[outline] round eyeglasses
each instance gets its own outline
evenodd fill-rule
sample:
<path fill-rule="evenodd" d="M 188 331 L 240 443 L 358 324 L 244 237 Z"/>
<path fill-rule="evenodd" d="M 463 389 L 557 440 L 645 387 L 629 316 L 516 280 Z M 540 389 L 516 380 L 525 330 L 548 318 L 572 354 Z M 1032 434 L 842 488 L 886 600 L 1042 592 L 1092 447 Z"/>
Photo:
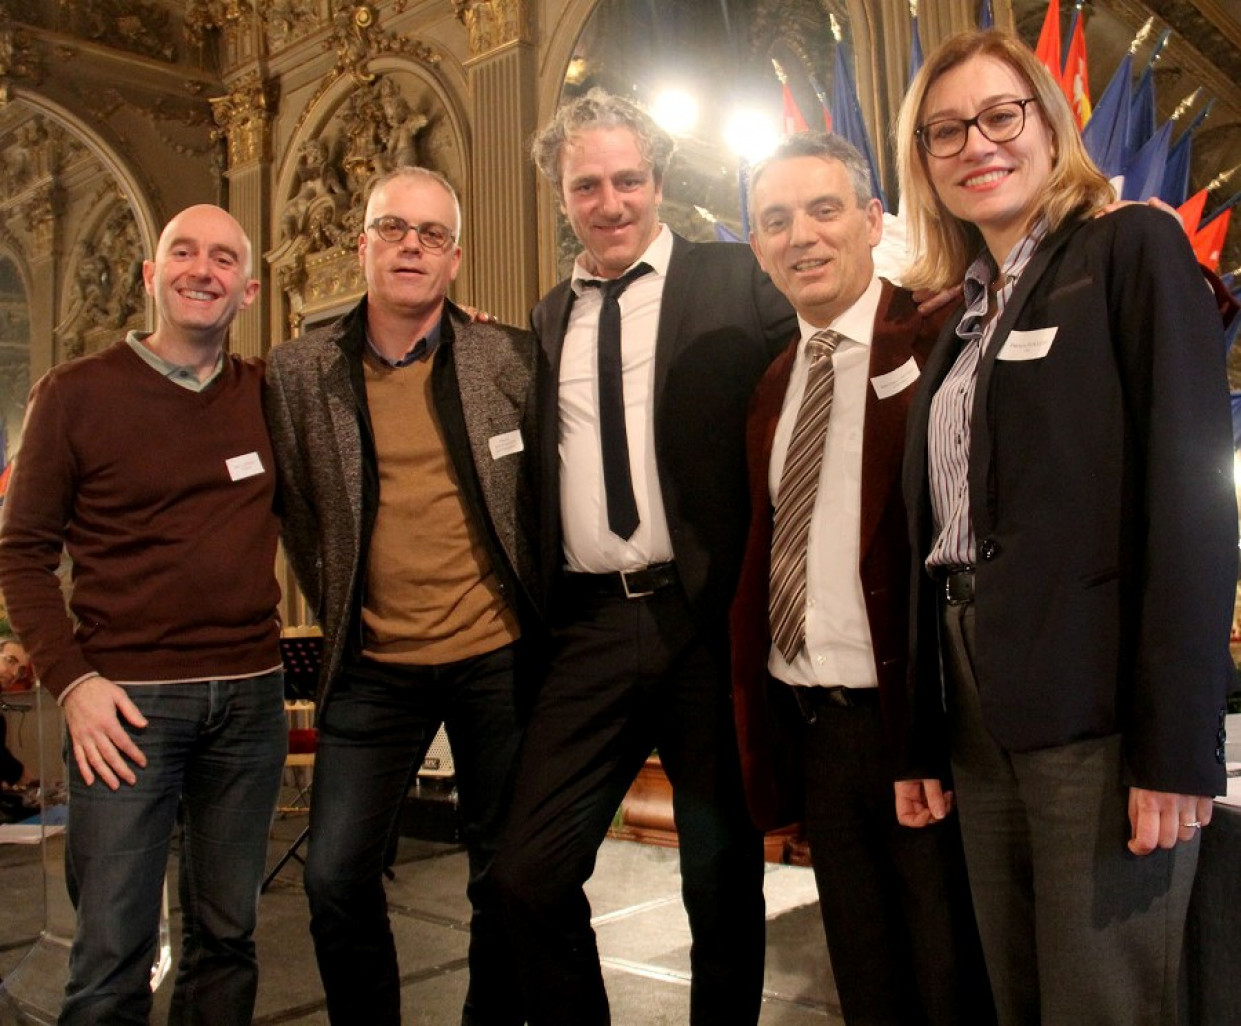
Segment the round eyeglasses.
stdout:
<path fill-rule="evenodd" d="M 985 139 L 993 143 L 1002 143 L 1011 141 L 1021 135 L 1025 126 L 1027 104 L 1038 102 L 1036 96 L 997 103 L 982 109 L 971 119 L 948 118 L 929 122 L 916 129 L 915 136 L 922 147 L 931 157 L 944 158 L 956 156 L 965 148 L 970 127 L 976 127 Z"/>
<path fill-rule="evenodd" d="M 382 240 L 389 243 L 401 243 L 412 229 L 423 247 L 430 251 L 442 251 L 455 243 L 455 235 L 449 228 L 436 222 L 426 222 L 419 224 L 411 224 L 402 218 L 390 214 L 373 220 L 367 227 L 375 231 Z"/>

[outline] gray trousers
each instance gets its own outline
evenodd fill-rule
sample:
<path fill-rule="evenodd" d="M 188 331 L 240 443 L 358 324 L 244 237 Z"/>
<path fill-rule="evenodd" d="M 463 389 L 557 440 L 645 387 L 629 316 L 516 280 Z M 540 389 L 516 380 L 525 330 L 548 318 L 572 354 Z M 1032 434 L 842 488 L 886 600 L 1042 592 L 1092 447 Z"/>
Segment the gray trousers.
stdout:
<path fill-rule="evenodd" d="M 943 658 L 952 733 L 952 763 L 968 873 L 984 951 L 1001 1026 L 1120 1026 L 1171 1026 L 1177 1022 L 1179 972 L 1186 914 L 1198 857 L 1199 840 L 1138 858 L 1129 852 L 1128 788 L 1122 781 L 1122 748 L 1120 735 L 1091 739 L 1024 754 L 1000 749 L 983 724 L 978 685 L 973 672 L 974 606 L 970 603 L 942 608 Z"/>

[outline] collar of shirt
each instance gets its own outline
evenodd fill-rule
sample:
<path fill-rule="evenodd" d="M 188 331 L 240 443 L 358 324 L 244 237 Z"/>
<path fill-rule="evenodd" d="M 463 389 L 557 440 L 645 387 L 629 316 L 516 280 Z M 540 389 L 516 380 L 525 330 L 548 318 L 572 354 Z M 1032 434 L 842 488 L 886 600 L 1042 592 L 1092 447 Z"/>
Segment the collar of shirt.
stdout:
<path fill-rule="evenodd" d="M 414 362 L 429 359 L 439 347 L 442 337 L 442 315 L 424 337 L 417 340 L 403 356 L 396 360 L 390 360 L 377 350 L 367 329 L 366 334 L 366 343 L 371 355 L 383 365 L 393 368 L 400 368 L 408 366 Z"/>
<path fill-rule="evenodd" d="M 672 253 L 673 234 L 666 224 L 661 224 L 659 232 L 643 254 L 630 267 L 644 261 L 651 267 L 655 277 L 662 279 L 666 277 Z M 598 280 L 598 276 L 587 271 L 582 262 L 584 256 L 580 253 L 574 264 L 570 284 L 576 296 L 580 298 L 587 289 L 584 282 L 588 280 Z"/>
<path fill-rule="evenodd" d="M 1013 288 L 1047 232 L 1047 221 L 1040 219 L 1027 235 L 1017 242 L 1010 251 L 998 273 L 989 251 L 984 249 L 967 270 L 964 285 L 964 297 L 967 308 L 956 329 L 957 336 L 970 342 L 982 335 L 986 324 L 989 305 L 988 292 L 993 282 L 998 280 L 1002 283 L 997 293 L 997 316 L 1011 294 Z"/>
<path fill-rule="evenodd" d="M 144 342 L 153 332 L 130 331 L 126 338 L 127 343 L 149 366 L 174 383 L 192 392 L 200 392 L 207 388 L 222 372 L 224 364 L 224 355 L 222 351 L 218 356 L 214 368 L 206 380 L 200 382 L 193 368 L 169 362 L 147 347 Z"/>
<path fill-rule="evenodd" d="M 882 290 L 882 282 L 873 274 L 869 285 L 853 304 L 832 321 L 827 327 L 839 333 L 851 342 L 870 347 L 875 318 Z M 807 344 L 811 336 L 823 329 L 808 322 L 798 313 L 798 321 L 801 334 L 796 361 L 799 365 L 805 362 Z"/>

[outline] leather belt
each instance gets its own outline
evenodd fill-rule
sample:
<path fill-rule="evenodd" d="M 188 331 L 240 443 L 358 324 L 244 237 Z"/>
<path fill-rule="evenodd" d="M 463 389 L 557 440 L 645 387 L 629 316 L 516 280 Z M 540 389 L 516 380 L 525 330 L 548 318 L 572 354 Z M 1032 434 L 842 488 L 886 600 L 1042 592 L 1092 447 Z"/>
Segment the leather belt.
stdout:
<path fill-rule="evenodd" d="M 827 704 L 844 708 L 854 708 L 873 704 L 879 700 L 879 691 L 878 687 L 814 686 L 795 688 L 795 694 L 812 704 Z"/>
<path fill-rule="evenodd" d="M 975 597 L 975 569 L 972 564 L 935 567 L 933 571 L 934 578 L 939 582 L 943 599 L 948 606 L 957 606 L 972 602 Z"/>
<path fill-rule="evenodd" d="M 575 594 L 590 594 L 607 597 L 630 599 L 639 599 L 647 597 L 666 587 L 677 583 L 679 579 L 674 562 L 665 562 L 633 570 L 594 574 L 590 573 L 569 572 L 563 577 L 567 587 Z"/>

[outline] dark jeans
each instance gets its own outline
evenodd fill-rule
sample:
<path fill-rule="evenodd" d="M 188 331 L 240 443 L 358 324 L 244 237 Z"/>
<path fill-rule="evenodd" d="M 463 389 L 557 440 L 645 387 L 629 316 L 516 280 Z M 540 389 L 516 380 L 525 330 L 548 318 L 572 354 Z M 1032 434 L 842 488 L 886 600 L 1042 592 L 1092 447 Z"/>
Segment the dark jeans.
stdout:
<path fill-rule="evenodd" d="M 128 686 L 125 690 L 149 722 L 142 730 L 127 728 L 147 758 L 147 767 L 136 770 L 137 784 L 112 791 L 99 781 L 87 788 L 71 755 L 67 759 L 70 793 L 66 854 L 66 882 L 77 913 L 77 928 L 70 959 L 70 974 L 59 1022 L 76 1026 L 148 1022 L 151 1007 L 150 972 L 156 949 L 162 893 L 171 838 L 179 814 L 182 826 L 180 873 L 183 943 L 169 1018 L 170 1023 L 237 1026 L 251 1022 L 258 974 L 253 937 L 270 827 L 287 747 L 281 673 L 239 680 Z"/>
<path fill-rule="evenodd" d="M 585 883 L 593 873 L 597 854 L 616 809 L 645 759 L 656 746 L 673 788 L 684 901 L 692 931 L 690 1021 L 697 1026 L 730 1026 L 756 1023 L 761 1002 L 765 940 L 762 843 L 745 810 L 723 651 L 709 650 L 698 633 L 680 587 L 670 586 L 640 600 L 566 595 L 565 621 L 554 631 L 551 669 L 539 692 L 525 738 L 508 826 L 492 873 L 510 924 L 531 1026 L 596 1026 L 610 1021 Z"/>
<path fill-rule="evenodd" d="M 467 892 L 471 902 L 470 983 L 462 1019 L 466 1024 L 518 1024 L 522 1022 L 512 964 L 501 921 L 482 877 L 494 854 L 519 736 L 515 699 L 515 652 L 512 646 L 452 664 L 423 667 L 381 665 L 371 662 L 346 667 L 334 684 L 320 718 L 305 879 L 317 959 L 332 1023 L 377 1026 L 400 1023 L 400 978 L 382 876 L 389 841 L 407 791 L 441 723 L 445 724 L 452 749 L 459 799 L 459 821 L 471 868 Z"/>

